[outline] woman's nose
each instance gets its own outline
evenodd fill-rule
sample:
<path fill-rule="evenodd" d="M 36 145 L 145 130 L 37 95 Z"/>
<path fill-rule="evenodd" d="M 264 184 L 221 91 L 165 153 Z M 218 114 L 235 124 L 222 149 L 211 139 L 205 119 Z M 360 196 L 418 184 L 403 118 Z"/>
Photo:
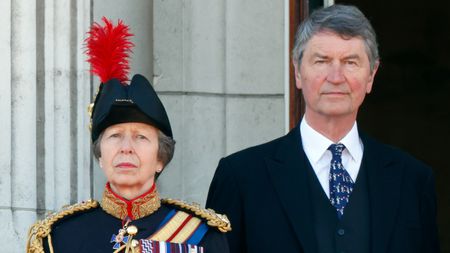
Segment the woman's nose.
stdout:
<path fill-rule="evenodd" d="M 134 151 L 131 138 L 125 137 L 121 143 L 121 147 L 120 152 L 123 154 L 132 154 Z"/>

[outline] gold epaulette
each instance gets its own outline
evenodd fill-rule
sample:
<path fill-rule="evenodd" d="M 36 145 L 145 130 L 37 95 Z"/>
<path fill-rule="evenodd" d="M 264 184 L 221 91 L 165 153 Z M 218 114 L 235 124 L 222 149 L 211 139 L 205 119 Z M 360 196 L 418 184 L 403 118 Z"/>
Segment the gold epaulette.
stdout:
<path fill-rule="evenodd" d="M 43 220 L 38 221 L 31 226 L 28 233 L 27 247 L 26 252 L 29 253 L 44 253 L 43 243 L 43 239 L 47 237 L 48 241 L 49 248 L 51 253 L 53 253 L 53 247 L 51 241 L 51 237 L 50 233 L 52 228 L 52 225 L 61 219 L 65 217 L 81 211 L 85 211 L 94 208 L 98 207 L 98 202 L 94 200 L 90 200 L 79 203 L 63 207 L 61 211 L 52 213 L 50 214 Z"/>
<path fill-rule="evenodd" d="M 196 203 L 190 204 L 183 201 L 167 198 L 161 200 L 162 203 L 176 206 L 180 208 L 188 211 L 207 221 L 207 225 L 212 227 L 216 227 L 220 231 L 224 233 L 230 231 L 231 231 L 231 225 L 226 215 L 217 213 L 212 209 L 207 209 L 201 208 L 199 204 Z"/>

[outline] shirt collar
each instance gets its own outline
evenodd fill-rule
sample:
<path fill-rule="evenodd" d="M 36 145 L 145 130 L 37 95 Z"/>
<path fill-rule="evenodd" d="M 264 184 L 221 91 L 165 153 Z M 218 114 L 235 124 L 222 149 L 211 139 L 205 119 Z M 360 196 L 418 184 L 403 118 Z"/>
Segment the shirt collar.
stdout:
<path fill-rule="evenodd" d="M 358 161 L 362 160 L 363 150 L 363 145 L 361 139 L 359 138 L 359 134 L 356 121 L 355 122 L 352 128 L 343 139 L 342 139 L 338 142 L 344 144 L 352 159 Z"/>
<path fill-rule="evenodd" d="M 310 162 L 316 164 L 327 150 L 330 145 L 335 143 L 312 128 L 307 122 L 305 118 L 303 118 L 300 124 L 300 130 L 303 148 L 307 156 L 310 160 Z M 356 120 L 354 125 L 344 138 L 341 139 L 338 143 L 344 144 L 352 159 L 357 161 L 361 160 L 363 152 L 363 146 L 361 140 L 360 141 Z"/>

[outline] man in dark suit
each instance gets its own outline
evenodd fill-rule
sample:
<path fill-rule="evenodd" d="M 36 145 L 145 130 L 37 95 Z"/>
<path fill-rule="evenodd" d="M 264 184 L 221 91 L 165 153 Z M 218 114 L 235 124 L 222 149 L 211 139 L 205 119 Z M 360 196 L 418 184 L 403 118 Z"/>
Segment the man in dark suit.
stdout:
<path fill-rule="evenodd" d="M 439 243 L 437 237 L 435 187 L 431 169 L 411 156 L 395 148 L 381 144 L 360 132 L 356 122 L 357 112 L 366 95 L 371 92 L 373 81 L 379 65 L 379 58 L 375 33 L 369 21 L 357 8 L 352 6 L 335 5 L 316 11 L 302 23 L 297 34 L 293 57 L 296 73 L 296 87 L 301 89 L 306 103 L 305 114 L 299 125 L 285 136 L 264 144 L 235 153 L 221 160 L 211 184 L 206 206 L 228 215 L 234 230 L 227 234 L 231 252 L 263 253 L 268 252 L 310 253 L 351 252 L 360 253 L 439 252 Z"/>

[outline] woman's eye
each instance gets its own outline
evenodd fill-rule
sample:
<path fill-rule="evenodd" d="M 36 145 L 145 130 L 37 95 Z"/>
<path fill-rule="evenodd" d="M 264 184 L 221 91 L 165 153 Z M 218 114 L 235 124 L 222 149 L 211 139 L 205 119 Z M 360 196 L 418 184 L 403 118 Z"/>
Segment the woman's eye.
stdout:
<path fill-rule="evenodd" d="M 116 138 L 120 137 L 120 134 L 116 133 L 114 133 L 110 135 L 110 138 Z"/>
<path fill-rule="evenodd" d="M 144 135 L 137 135 L 138 140 L 139 139 L 143 139 L 143 140 L 148 138 Z"/>

